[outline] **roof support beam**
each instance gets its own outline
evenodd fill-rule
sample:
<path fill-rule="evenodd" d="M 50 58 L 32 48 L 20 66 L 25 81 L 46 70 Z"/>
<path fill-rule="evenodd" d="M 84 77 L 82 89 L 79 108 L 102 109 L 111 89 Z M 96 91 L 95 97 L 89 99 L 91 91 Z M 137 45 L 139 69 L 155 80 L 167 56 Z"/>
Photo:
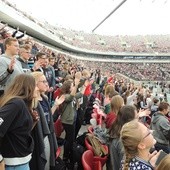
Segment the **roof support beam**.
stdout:
<path fill-rule="evenodd" d="M 111 11 L 99 24 L 91 31 L 93 32 L 107 19 L 120 7 L 128 0 L 123 0 L 120 4 L 116 6 L 117 7 L 112 10 L 114 11 Z"/>

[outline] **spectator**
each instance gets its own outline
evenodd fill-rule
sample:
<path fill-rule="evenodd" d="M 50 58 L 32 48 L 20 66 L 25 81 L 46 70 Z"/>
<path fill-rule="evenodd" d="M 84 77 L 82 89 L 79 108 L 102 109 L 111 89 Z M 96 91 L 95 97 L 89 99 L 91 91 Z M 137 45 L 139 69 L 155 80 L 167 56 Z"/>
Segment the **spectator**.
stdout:
<path fill-rule="evenodd" d="M 64 82 L 61 88 L 61 95 L 64 95 L 65 97 L 65 101 L 63 102 L 61 115 L 61 119 L 64 129 L 66 133 L 65 140 L 64 149 L 63 160 L 66 162 L 70 162 L 72 167 L 73 165 L 73 143 L 75 139 L 75 125 L 77 116 L 76 107 L 76 99 L 80 98 L 83 96 L 85 89 L 85 87 L 82 88 L 82 91 L 77 93 L 77 89 L 80 81 L 80 78 L 76 77 L 74 81 L 74 85 L 73 86 L 73 81 L 69 80 Z"/>
<path fill-rule="evenodd" d="M 28 61 L 31 55 L 31 46 L 29 45 L 24 45 L 20 46 L 20 49 L 18 61 L 20 61 L 21 64 L 24 72 L 27 73 L 25 72 L 30 72 L 30 68 L 28 64 Z"/>
<path fill-rule="evenodd" d="M 1 55 L 0 60 L 0 94 L 3 94 L 5 87 L 9 84 L 10 84 L 13 79 L 18 75 L 22 73 L 23 73 L 22 67 L 20 62 L 15 59 L 16 55 L 18 55 L 19 49 L 19 47 L 18 40 L 14 38 L 7 38 L 4 43 L 5 50 L 5 54 Z"/>
<path fill-rule="evenodd" d="M 31 160 L 30 165 L 32 169 L 41 170 L 49 170 L 50 168 L 54 168 L 55 164 L 56 152 L 58 146 L 54 130 L 53 120 L 51 108 L 47 99 L 47 97 L 45 94 L 49 87 L 46 78 L 42 72 L 33 72 L 32 75 L 35 79 L 36 83 L 37 90 L 38 88 L 37 95 L 38 105 L 36 109 L 40 116 L 40 120 L 32 133 L 34 135 L 35 143 L 35 149 L 33 153 L 33 160 Z M 53 112 L 56 108 L 52 108 Z M 56 107 L 56 105 L 53 106 Z M 57 103 L 56 101 L 55 104 Z"/>
<path fill-rule="evenodd" d="M 167 153 L 169 154 L 170 152 L 170 147 L 169 143 L 170 139 L 170 125 L 169 121 L 166 116 L 170 110 L 170 106 L 169 104 L 165 102 L 161 102 L 159 105 L 158 110 L 158 112 L 154 113 L 152 117 L 151 124 L 151 129 L 155 131 L 154 132 L 153 134 L 157 142 L 155 146 L 155 148 L 157 151 L 162 150 Z"/>
<path fill-rule="evenodd" d="M 156 141 L 153 137 L 151 131 L 147 129 L 148 128 L 141 123 L 136 120 L 134 120 L 127 123 L 122 127 L 121 134 L 121 139 L 124 147 L 125 153 L 125 159 L 121 166 L 121 170 L 135 169 L 148 170 L 154 170 L 155 167 L 155 163 L 160 153 L 159 152 L 157 153 L 156 151 L 151 154 L 150 154 L 149 150 L 155 145 Z"/>
<path fill-rule="evenodd" d="M 34 97 L 35 89 L 35 81 L 33 77 L 27 74 L 20 74 L 14 79 L 5 91 L 4 96 L 0 100 L 0 117 L 1 121 L 0 128 L 0 152 L 4 158 L 5 166 L 5 170 L 9 170 L 13 169 L 20 170 L 22 169 L 29 170 L 29 162 L 31 159 L 31 155 L 33 151 L 34 144 L 33 140 L 31 136 L 31 131 L 33 127 L 33 118 L 35 121 L 38 117 L 31 117 L 32 113 L 32 102 Z M 3 162 L 1 162 L 0 165 L 1 166 Z"/>
<path fill-rule="evenodd" d="M 110 128 L 113 123 L 115 120 L 118 113 L 120 109 L 124 104 L 124 102 L 123 98 L 119 95 L 116 95 L 112 97 L 111 102 L 111 112 L 108 114 L 107 114 L 105 122 L 106 124 L 106 128 Z"/>
<path fill-rule="evenodd" d="M 45 53 L 41 52 L 38 52 L 36 56 L 36 60 L 32 69 L 30 70 L 35 71 L 39 71 L 43 72 L 42 66 L 44 62 L 47 57 Z"/>
<path fill-rule="evenodd" d="M 107 162 L 107 170 L 118 170 L 120 169 L 121 161 L 123 158 L 124 153 L 123 146 L 123 145 L 120 139 L 120 132 L 123 125 L 128 122 L 138 117 L 136 108 L 134 106 L 130 106 L 126 105 L 127 106 L 123 106 L 118 113 L 116 119 L 111 126 L 109 130 L 109 139 L 110 137 L 109 146 L 109 151 L 110 155 Z"/>
<path fill-rule="evenodd" d="M 55 88 L 56 83 L 55 82 L 55 72 L 53 67 L 49 65 L 49 60 L 47 57 L 42 64 L 42 69 L 45 76 L 48 82 L 49 88 L 47 92 L 48 99 L 50 103 L 50 105 L 52 104 L 53 94 L 53 92 Z"/>
<path fill-rule="evenodd" d="M 104 102 L 105 112 L 106 114 L 110 112 L 111 111 L 110 106 L 110 101 L 112 97 L 119 94 L 117 91 L 115 91 L 114 85 L 112 85 L 108 84 L 105 89 L 105 95 Z"/>

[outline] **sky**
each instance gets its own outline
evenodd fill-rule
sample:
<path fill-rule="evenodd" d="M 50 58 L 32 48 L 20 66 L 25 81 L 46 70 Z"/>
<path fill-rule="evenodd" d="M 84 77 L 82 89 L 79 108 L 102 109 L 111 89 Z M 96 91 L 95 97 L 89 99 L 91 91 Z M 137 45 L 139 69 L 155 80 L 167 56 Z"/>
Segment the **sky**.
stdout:
<path fill-rule="evenodd" d="M 60 26 L 72 29 L 91 33 L 94 28 L 114 9 L 124 0 L 46 0 L 7 0 L 12 3 L 16 4 L 17 8 L 27 12 L 42 21 L 46 20 L 51 24 L 56 26 Z M 128 0 L 116 11 L 101 25 L 93 33 L 104 35 L 139 35 L 156 34 L 163 35 L 170 34 L 170 23 L 169 19 L 170 13 L 170 0 Z"/>

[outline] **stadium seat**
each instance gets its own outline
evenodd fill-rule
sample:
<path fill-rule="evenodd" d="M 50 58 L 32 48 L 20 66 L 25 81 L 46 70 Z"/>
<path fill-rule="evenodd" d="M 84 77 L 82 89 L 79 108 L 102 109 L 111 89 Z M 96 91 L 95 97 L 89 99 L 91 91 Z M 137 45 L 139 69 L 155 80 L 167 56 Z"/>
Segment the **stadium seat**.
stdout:
<path fill-rule="evenodd" d="M 102 170 L 102 166 L 100 161 L 95 161 L 94 158 L 93 152 L 90 150 L 88 150 L 84 152 L 82 156 L 82 163 L 84 170 Z"/>
<path fill-rule="evenodd" d="M 94 156 L 94 161 L 100 161 L 102 166 L 103 167 L 107 160 L 107 155 L 102 157 L 100 156 Z M 87 149 L 92 151 L 94 155 L 94 151 L 92 146 L 88 140 L 86 136 L 85 141 L 85 145 Z M 107 153 L 108 153 L 108 149 L 107 145 L 103 145 Z"/>

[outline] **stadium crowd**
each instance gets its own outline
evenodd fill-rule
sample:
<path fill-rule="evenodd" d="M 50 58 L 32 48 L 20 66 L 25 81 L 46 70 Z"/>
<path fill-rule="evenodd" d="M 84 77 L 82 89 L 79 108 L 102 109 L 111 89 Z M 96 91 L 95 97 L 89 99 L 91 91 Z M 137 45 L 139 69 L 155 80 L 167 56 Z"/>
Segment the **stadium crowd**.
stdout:
<path fill-rule="evenodd" d="M 88 33 L 86 33 L 82 31 L 77 31 L 60 27 L 60 26 L 56 27 L 51 25 L 46 21 L 40 21 L 29 14 L 17 8 L 16 5 L 11 3 L 6 0 L 1 0 L 1 1 L 17 11 L 18 14 L 32 21 L 50 32 L 58 37 L 63 41 L 67 42 L 67 43 L 77 47 L 89 50 L 99 51 L 106 52 L 119 52 L 146 53 L 169 53 L 170 51 L 170 35 L 152 35 L 140 36 L 142 35 L 134 36 L 127 36 L 129 35 L 121 36 L 120 35 L 114 36 L 107 36 Z"/>
<path fill-rule="evenodd" d="M 170 152 L 170 122 L 170 107 L 167 96 L 170 92 L 170 80 L 169 63 L 119 63 L 79 60 L 74 58 L 61 52 L 57 53 L 26 35 L 26 32 L 20 32 L 19 28 L 13 29 L 6 24 L 0 23 L 0 47 L 1 51 L 0 62 L 0 170 L 9 170 L 13 169 L 18 170 L 50 170 L 57 169 L 59 165 L 56 153 L 59 147 L 59 136 L 54 125 L 59 120 L 65 133 L 63 145 L 63 156 L 61 160 L 66 168 L 72 170 L 81 169 L 85 166 L 83 156 L 86 151 L 82 150 L 78 157 L 75 157 L 80 150 L 74 148 L 88 148 L 87 140 L 87 136 L 81 136 L 85 146 L 76 145 L 78 141 L 77 138 L 82 125 L 91 123 L 93 125 L 92 130 L 87 130 L 94 136 L 95 128 L 99 128 L 97 139 L 99 138 L 103 127 L 105 130 L 105 142 L 102 143 L 104 155 L 97 155 L 96 148 L 92 149 L 94 155 L 94 161 L 98 162 L 100 167 L 106 164 L 107 170 L 116 170 L 120 169 L 124 170 L 131 169 L 159 170 L 163 160 L 165 166 L 169 166 L 168 155 Z M 97 124 L 98 120 L 96 114 L 102 115 L 98 125 Z M 165 159 L 160 158 L 162 153 L 166 155 Z M 101 139 L 98 144 L 98 148 L 101 143 Z M 93 115 L 95 119 L 91 119 Z"/>

